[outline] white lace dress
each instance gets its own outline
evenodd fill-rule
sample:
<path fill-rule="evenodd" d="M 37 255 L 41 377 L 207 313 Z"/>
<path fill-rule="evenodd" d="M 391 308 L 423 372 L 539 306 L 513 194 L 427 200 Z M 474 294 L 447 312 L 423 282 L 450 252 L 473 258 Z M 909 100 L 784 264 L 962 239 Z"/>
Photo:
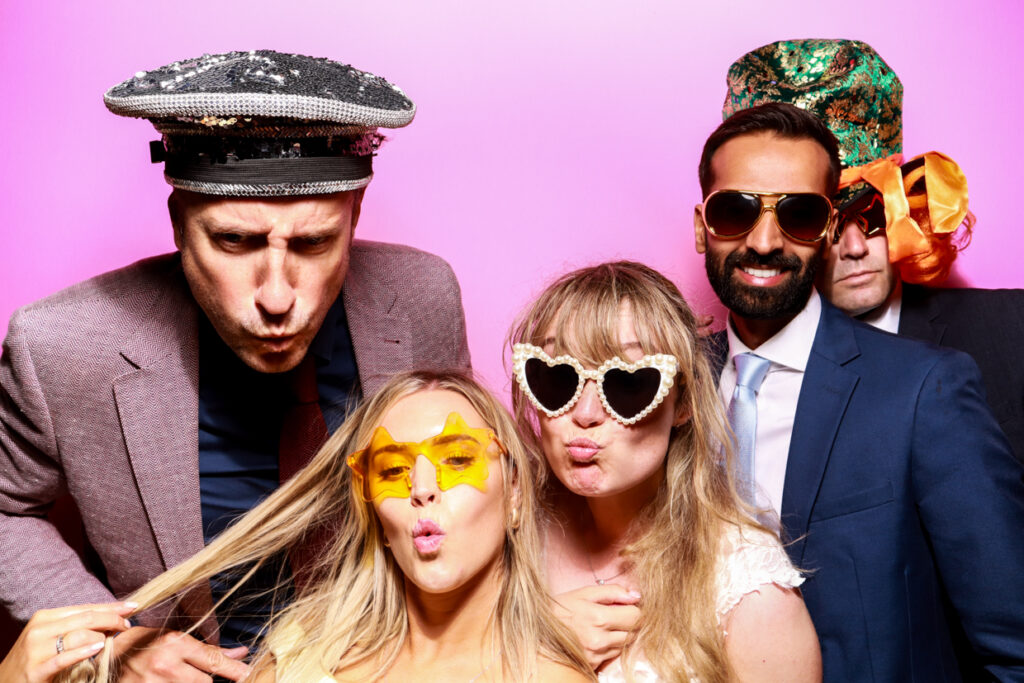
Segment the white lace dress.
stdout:
<path fill-rule="evenodd" d="M 732 526 L 723 539 L 716 585 L 716 612 L 720 625 L 728 613 L 748 594 L 767 584 L 774 584 L 787 588 L 798 587 L 805 580 L 793 566 L 777 538 L 773 534 L 747 529 L 740 533 L 738 528 Z M 636 658 L 634 662 L 633 678 L 636 683 L 652 683 L 661 680 L 647 661 Z M 624 683 L 626 679 L 620 661 L 616 659 L 599 674 L 599 680 L 603 683 Z M 691 683 L 699 683 L 698 679 L 691 677 Z"/>

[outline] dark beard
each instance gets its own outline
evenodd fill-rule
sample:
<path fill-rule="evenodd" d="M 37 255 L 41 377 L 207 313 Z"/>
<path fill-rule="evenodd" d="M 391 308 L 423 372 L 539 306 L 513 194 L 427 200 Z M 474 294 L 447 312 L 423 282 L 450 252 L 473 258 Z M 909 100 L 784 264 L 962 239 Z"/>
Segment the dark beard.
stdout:
<path fill-rule="evenodd" d="M 734 314 L 744 319 L 763 320 L 790 318 L 801 312 L 810 297 L 820 257 L 816 256 L 805 264 L 796 255 L 786 256 L 778 252 L 762 255 L 750 250 L 730 252 L 719 264 L 709 250 L 705 254 L 705 267 L 709 282 L 722 303 Z M 733 277 L 733 272 L 741 264 L 762 268 L 777 268 L 794 273 L 784 283 L 773 287 L 755 287 L 737 282 Z"/>

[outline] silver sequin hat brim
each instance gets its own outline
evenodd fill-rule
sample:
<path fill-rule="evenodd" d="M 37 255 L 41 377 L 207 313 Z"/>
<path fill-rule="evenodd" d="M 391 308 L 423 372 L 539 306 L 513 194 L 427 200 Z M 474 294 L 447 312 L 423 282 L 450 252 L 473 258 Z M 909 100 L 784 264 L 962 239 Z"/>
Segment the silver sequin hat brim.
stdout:
<path fill-rule="evenodd" d="M 122 97 L 112 95 L 113 88 L 104 95 L 104 101 L 109 110 L 117 115 L 142 118 L 190 117 L 199 119 L 206 116 L 276 117 L 314 121 L 328 121 L 372 127 L 398 128 L 408 125 L 415 116 L 416 108 L 414 104 L 408 110 L 386 110 L 311 96 L 255 93 L 249 94 L 186 93 L 141 95 Z"/>
<path fill-rule="evenodd" d="M 234 184 L 188 181 L 172 177 L 165 173 L 164 178 L 168 184 L 178 189 L 210 195 L 237 197 L 268 197 L 320 195 L 351 191 L 367 186 L 372 179 L 372 175 L 356 180 L 314 182 L 267 184 Z"/>

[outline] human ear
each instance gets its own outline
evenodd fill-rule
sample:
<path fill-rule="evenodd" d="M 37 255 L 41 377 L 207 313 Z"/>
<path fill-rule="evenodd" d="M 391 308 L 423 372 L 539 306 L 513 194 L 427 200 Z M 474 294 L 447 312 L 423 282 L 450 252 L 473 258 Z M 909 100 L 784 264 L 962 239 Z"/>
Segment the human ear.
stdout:
<path fill-rule="evenodd" d="M 509 498 L 508 502 L 509 510 L 507 523 L 509 528 L 513 530 L 518 529 L 521 522 L 521 515 L 522 501 L 521 490 L 519 485 L 518 468 L 512 466 L 509 489 Z"/>
<path fill-rule="evenodd" d="M 692 416 L 691 408 L 688 402 L 682 402 L 676 410 L 676 414 L 672 426 L 675 427 L 679 427 L 689 422 Z"/>
<path fill-rule="evenodd" d="M 706 227 L 700 209 L 700 205 L 695 205 L 694 210 L 695 247 L 697 253 L 702 254 L 706 252 Z"/>
<path fill-rule="evenodd" d="M 175 246 L 179 251 L 182 249 L 183 241 L 183 230 L 180 199 L 177 194 L 177 190 L 172 190 L 167 200 L 168 209 L 173 231 L 173 238 Z"/>
<path fill-rule="evenodd" d="M 361 212 L 361 204 L 366 188 L 364 187 L 353 191 L 352 206 L 350 212 L 350 228 L 353 235 Z"/>

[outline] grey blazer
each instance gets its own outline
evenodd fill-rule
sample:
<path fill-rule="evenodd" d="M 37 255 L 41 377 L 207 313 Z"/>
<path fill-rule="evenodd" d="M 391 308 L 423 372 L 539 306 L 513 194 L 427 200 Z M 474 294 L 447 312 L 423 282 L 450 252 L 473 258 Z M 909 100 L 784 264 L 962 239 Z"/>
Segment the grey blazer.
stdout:
<path fill-rule="evenodd" d="M 154 257 L 81 283 L 17 311 L 11 319 L 0 362 L 0 603 L 16 620 L 25 621 L 37 609 L 81 603 L 102 602 L 127 593 L 203 548 L 198 469 L 198 309 L 183 277 L 178 254 Z M 438 257 L 406 246 L 356 241 L 342 292 L 364 396 L 374 393 L 392 373 L 415 368 L 470 368 L 459 285 L 448 264 Z M 69 491 L 81 511 L 87 537 L 106 570 L 106 584 L 91 574 L 45 516 L 54 500 Z M 208 589 L 184 600 L 182 613 L 195 614 L 209 605 Z M 167 612 L 150 614 L 143 623 L 163 621 Z"/>

